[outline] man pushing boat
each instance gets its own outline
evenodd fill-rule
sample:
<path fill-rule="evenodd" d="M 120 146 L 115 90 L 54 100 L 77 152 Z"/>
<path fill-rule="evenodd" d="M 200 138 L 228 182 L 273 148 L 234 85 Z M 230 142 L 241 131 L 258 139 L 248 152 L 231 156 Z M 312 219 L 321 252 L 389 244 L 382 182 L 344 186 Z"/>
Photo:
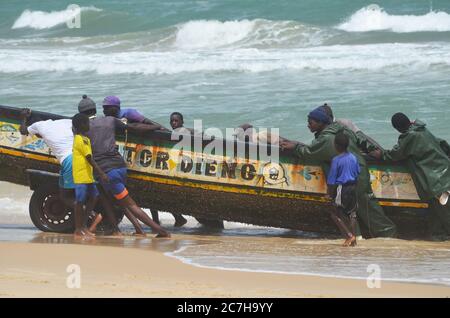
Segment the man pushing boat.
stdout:
<path fill-rule="evenodd" d="M 361 168 L 361 173 L 358 179 L 357 186 L 357 197 L 358 205 L 357 214 L 360 225 L 364 225 L 371 237 L 395 237 L 397 233 L 395 224 L 385 215 L 383 210 L 375 199 L 371 189 L 369 172 L 366 162 L 357 146 L 357 139 L 354 133 L 337 122 L 333 122 L 330 116 L 320 106 L 309 113 L 308 118 L 308 127 L 311 132 L 315 134 L 315 140 L 309 145 L 305 145 L 292 141 L 285 141 L 280 144 L 282 149 L 294 151 L 295 155 L 303 160 L 320 162 L 325 174 L 328 175 L 331 161 L 337 154 L 334 144 L 335 135 L 340 132 L 344 132 L 349 138 L 349 150 L 357 159 Z"/>
<path fill-rule="evenodd" d="M 112 195 L 125 210 L 125 214 L 135 227 L 137 235 L 146 235 L 138 221 L 139 220 L 150 227 L 157 233 L 157 237 L 170 237 L 170 233 L 156 223 L 138 206 L 129 193 L 126 187 L 127 179 L 127 171 L 126 164 L 122 156 L 117 149 L 115 136 L 116 130 L 123 131 L 127 130 L 137 134 L 142 134 L 162 128 L 159 124 L 151 124 L 133 123 L 127 124 L 117 118 L 111 113 L 104 111 L 106 117 L 96 117 L 96 105 L 90 98 L 89 100 L 84 95 L 78 106 L 79 112 L 88 116 L 91 120 L 88 135 L 91 141 L 94 160 L 102 170 L 106 173 L 110 181 L 106 183 L 99 180 L 105 190 Z"/>
<path fill-rule="evenodd" d="M 450 190 L 450 147 L 447 141 L 434 136 L 426 127 L 426 124 L 419 120 L 411 121 L 404 113 L 397 113 L 392 116 L 391 121 L 393 127 L 400 133 L 397 144 L 391 150 L 381 151 L 375 151 L 372 153 L 375 157 L 389 161 L 406 161 L 421 199 L 429 203 L 429 233 L 432 239 L 437 240 L 446 240 L 450 235 L 450 205 L 448 201 Z"/>
<path fill-rule="evenodd" d="M 38 121 L 28 126 L 28 120 L 31 116 L 31 110 L 26 108 L 20 112 L 21 122 L 20 131 L 22 135 L 35 135 L 44 140 L 61 165 L 59 183 L 59 196 L 62 202 L 67 206 L 73 209 L 75 208 L 75 199 L 74 192 L 75 186 L 74 182 L 72 165 L 73 155 L 74 134 L 72 128 L 72 119 L 66 119 Z M 95 213 L 93 223 L 89 229 L 81 228 L 82 226 L 78 223 L 76 231 L 78 234 L 83 233 L 87 235 L 92 236 L 91 232 L 95 232 L 96 226 L 101 220 L 101 216 Z M 118 234 L 119 232 L 112 210 L 105 208 L 105 212 L 113 228 L 114 234 Z M 101 196 L 102 204 L 105 200 Z M 75 216 L 76 220 L 79 217 Z"/>

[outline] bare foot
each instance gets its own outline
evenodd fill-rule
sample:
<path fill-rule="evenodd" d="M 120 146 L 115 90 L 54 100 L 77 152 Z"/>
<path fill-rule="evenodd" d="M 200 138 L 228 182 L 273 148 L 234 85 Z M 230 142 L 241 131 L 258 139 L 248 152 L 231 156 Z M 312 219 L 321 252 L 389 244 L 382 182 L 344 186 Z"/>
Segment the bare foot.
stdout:
<path fill-rule="evenodd" d="M 85 235 L 84 235 L 83 231 L 79 230 L 77 231 L 75 231 L 74 234 L 74 239 L 78 240 L 82 240 L 83 239 Z"/>
<path fill-rule="evenodd" d="M 115 236 L 121 236 L 119 237 L 123 236 L 123 233 L 121 231 L 116 231 L 114 232 L 110 235 Z"/>
<path fill-rule="evenodd" d="M 103 219 L 102 215 L 100 214 L 96 214 L 96 215 L 93 222 L 89 228 L 88 230 L 92 233 L 95 233 L 96 231 L 96 229 L 98 225 Z"/>
<path fill-rule="evenodd" d="M 136 232 L 132 234 L 133 236 L 140 237 L 146 237 L 146 233 L 140 233 Z"/>
<path fill-rule="evenodd" d="M 91 231 L 87 229 L 83 229 L 83 231 L 85 234 L 86 235 L 91 237 L 95 237 L 96 235 L 96 234 L 91 232 Z"/>
<path fill-rule="evenodd" d="M 82 230 L 79 230 L 74 232 L 74 239 L 77 240 L 81 240 L 86 241 L 95 240 L 95 236 L 93 236 L 89 235 Z"/>
<path fill-rule="evenodd" d="M 154 237 L 157 238 L 170 238 L 171 236 L 172 235 L 168 232 L 164 231 L 159 233 Z"/>
<path fill-rule="evenodd" d="M 352 237 L 347 239 L 344 243 L 343 245 L 344 247 L 355 246 L 356 244 L 356 238 L 357 237 L 353 236 Z"/>

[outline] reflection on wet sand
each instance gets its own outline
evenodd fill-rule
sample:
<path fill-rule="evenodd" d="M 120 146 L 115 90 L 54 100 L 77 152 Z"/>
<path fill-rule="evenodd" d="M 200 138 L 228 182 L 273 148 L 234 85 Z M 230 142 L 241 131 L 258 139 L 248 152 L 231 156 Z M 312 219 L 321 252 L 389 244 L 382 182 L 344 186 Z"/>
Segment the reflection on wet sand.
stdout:
<path fill-rule="evenodd" d="M 91 246 L 99 246 L 122 247 L 129 248 L 148 249 L 164 253 L 169 252 L 173 252 L 187 246 L 208 244 L 199 240 L 185 239 L 158 238 L 133 236 L 132 235 L 116 236 L 98 236 L 92 240 L 75 239 L 73 235 L 69 234 L 49 233 L 37 233 L 28 242 L 34 243 L 57 244 L 77 244 Z"/>

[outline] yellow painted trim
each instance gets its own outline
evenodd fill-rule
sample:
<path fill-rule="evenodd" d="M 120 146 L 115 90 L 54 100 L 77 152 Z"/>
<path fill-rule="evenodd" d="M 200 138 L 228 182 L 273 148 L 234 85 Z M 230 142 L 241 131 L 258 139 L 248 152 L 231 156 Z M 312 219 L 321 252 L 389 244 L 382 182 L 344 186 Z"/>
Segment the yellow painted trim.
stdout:
<path fill-rule="evenodd" d="M 319 197 L 310 195 L 287 192 L 271 192 L 263 189 L 241 188 L 234 187 L 220 184 L 220 185 L 202 183 L 198 183 L 190 181 L 183 181 L 162 177 L 142 175 L 132 172 L 127 176 L 131 178 L 163 184 L 179 186 L 185 186 L 195 188 L 199 188 L 207 190 L 228 192 L 231 193 L 235 193 L 257 195 L 271 197 L 285 198 L 298 199 L 308 201 L 320 202 L 324 203 L 330 201 L 323 196 Z M 4 154 L 56 164 L 59 164 L 56 158 L 50 158 L 44 155 L 24 153 L 20 151 L 2 148 L 0 146 L 0 154 Z M 401 202 L 379 201 L 379 204 L 383 206 L 419 208 L 428 208 L 428 204 L 424 203 L 410 202 Z"/>
<path fill-rule="evenodd" d="M 14 150 L 2 148 L 0 146 L 0 153 L 24 158 L 31 159 L 48 162 L 50 163 L 59 164 L 58 160 L 55 158 L 49 158 L 48 156 L 36 154 L 32 154 Z"/>
<path fill-rule="evenodd" d="M 399 202 L 383 201 L 379 201 L 379 203 L 381 206 L 400 207 L 420 208 L 427 208 L 430 206 L 426 203 L 412 202 Z"/>

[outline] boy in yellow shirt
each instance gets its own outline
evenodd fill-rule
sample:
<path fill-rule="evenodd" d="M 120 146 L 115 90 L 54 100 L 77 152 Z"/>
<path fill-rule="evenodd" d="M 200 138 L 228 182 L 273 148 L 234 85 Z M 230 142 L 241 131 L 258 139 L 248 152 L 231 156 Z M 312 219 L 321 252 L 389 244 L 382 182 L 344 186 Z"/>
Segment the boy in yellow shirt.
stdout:
<path fill-rule="evenodd" d="M 97 165 L 93 159 L 90 139 L 86 135 L 90 128 L 89 121 L 89 117 L 83 114 L 76 114 L 72 120 L 72 128 L 74 133 L 73 154 L 73 176 L 75 187 L 75 195 L 76 199 L 75 204 L 75 237 L 79 238 L 95 236 L 86 228 L 87 217 L 93 210 L 97 202 L 99 194 L 94 181 L 93 171 L 94 169 L 102 181 L 108 183 L 108 177 Z M 102 218 L 97 217 L 94 223 L 98 223 Z"/>

